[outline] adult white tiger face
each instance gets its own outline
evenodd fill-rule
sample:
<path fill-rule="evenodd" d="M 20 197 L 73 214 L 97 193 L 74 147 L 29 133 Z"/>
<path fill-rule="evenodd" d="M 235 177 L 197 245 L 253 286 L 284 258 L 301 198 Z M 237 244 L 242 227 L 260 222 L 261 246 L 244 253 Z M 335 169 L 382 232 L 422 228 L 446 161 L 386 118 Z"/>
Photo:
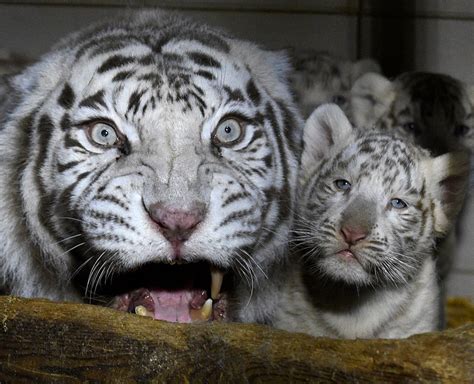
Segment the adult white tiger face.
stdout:
<path fill-rule="evenodd" d="M 86 31 L 63 42 L 56 52 L 16 81 L 21 85 L 34 72 L 36 82 L 25 96 L 17 116 L 30 112 L 23 126 L 31 136 L 26 164 L 21 171 L 21 191 L 31 236 L 61 275 L 69 279 L 73 276 L 82 294 L 93 297 L 98 294 L 118 295 L 113 304 L 123 310 L 140 310 L 159 319 L 186 322 L 195 319 L 229 317 L 242 320 L 257 321 L 265 319 L 267 308 L 253 303 L 261 299 L 254 285 L 265 286 L 264 276 L 272 273 L 273 265 L 285 253 L 279 250 L 289 228 L 299 144 L 300 124 L 285 83 L 286 59 L 277 54 L 264 51 L 252 44 L 232 39 L 213 30 L 178 19 L 157 16 L 137 18 Z M 233 308 L 226 308 L 224 298 L 233 303 Z M 12 122 L 10 130 L 18 129 L 18 124 Z"/>
<path fill-rule="evenodd" d="M 469 165 L 467 154 L 445 155 L 432 159 L 427 152 L 401 139 L 375 132 L 360 133 L 354 130 L 340 109 L 331 104 L 317 109 L 308 120 L 305 129 L 304 143 L 305 147 L 302 159 L 302 188 L 296 234 L 302 245 L 306 248 L 308 264 L 330 279 L 360 286 L 403 285 L 416 276 L 426 257 L 430 257 L 436 238 L 444 234 L 449 228 L 462 203 Z"/>

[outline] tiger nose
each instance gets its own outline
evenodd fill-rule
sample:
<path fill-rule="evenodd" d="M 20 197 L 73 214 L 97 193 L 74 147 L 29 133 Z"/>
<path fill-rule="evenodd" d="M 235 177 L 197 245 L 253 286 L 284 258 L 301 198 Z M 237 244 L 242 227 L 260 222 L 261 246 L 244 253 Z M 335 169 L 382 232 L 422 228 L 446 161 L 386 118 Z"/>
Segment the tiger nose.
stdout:
<path fill-rule="evenodd" d="M 353 245 L 367 237 L 367 231 L 362 228 L 343 226 L 341 229 L 341 233 L 344 239 L 349 245 Z"/>
<path fill-rule="evenodd" d="M 187 240 L 198 225 L 204 219 L 204 209 L 196 205 L 186 210 L 165 206 L 161 203 L 155 203 L 149 206 L 148 211 L 150 217 L 159 227 L 160 231 L 167 240 L 173 243 L 181 243 Z"/>

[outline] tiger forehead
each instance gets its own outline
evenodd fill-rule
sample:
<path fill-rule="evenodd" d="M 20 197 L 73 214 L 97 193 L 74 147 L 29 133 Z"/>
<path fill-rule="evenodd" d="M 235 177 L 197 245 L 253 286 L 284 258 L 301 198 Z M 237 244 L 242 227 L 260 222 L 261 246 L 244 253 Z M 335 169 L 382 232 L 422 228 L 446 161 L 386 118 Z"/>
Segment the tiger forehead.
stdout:
<path fill-rule="evenodd" d="M 398 90 L 398 97 L 393 107 L 393 113 L 395 117 L 418 117 L 420 120 L 430 122 L 432 119 L 435 123 L 441 117 L 453 122 L 464 118 L 469 109 L 469 103 L 464 92 L 462 84 L 455 79 L 445 75 L 429 73 L 407 73 L 400 76 L 396 81 L 396 87 Z"/>
<path fill-rule="evenodd" d="M 164 105 L 173 106 L 168 110 L 181 114 L 197 111 L 203 118 L 215 112 L 219 105 L 226 102 L 240 103 L 249 106 L 258 107 L 262 98 L 262 92 L 250 72 L 244 65 L 225 55 L 219 55 L 219 59 L 186 44 L 181 47 L 181 52 L 150 52 L 149 47 L 138 46 L 130 53 L 126 54 L 133 46 L 129 45 L 125 51 L 115 52 L 95 60 L 93 65 L 89 65 L 90 76 L 85 76 L 86 69 L 71 74 L 70 84 L 66 84 L 57 102 L 67 109 L 72 106 L 76 91 L 82 94 L 77 106 L 95 110 L 110 109 L 109 100 L 113 105 L 114 109 L 130 120 L 139 119 Z"/>
<path fill-rule="evenodd" d="M 420 181 L 416 175 L 417 171 L 416 162 L 418 155 L 413 149 L 401 140 L 391 137 L 378 137 L 377 136 L 357 140 L 354 144 L 348 146 L 335 157 L 333 168 L 355 174 L 358 179 L 380 180 L 385 184 L 389 184 L 397 180 L 401 182 L 408 188 L 414 188 Z"/>

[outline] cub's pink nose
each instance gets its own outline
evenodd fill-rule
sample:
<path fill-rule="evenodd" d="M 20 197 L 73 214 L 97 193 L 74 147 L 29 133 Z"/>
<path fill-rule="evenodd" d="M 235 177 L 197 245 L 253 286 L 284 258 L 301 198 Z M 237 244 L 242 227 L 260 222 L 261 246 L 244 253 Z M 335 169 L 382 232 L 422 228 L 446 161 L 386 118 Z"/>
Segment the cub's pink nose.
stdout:
<path fill-rule="evenodd" d="M 353 245 L 367 237 L 367 231 L 361 228 L 347 227 L 342 227 L 341 229 L 341 233 L 344 239 L 348 244 Z"/>
<path fill-rule="evenodd" d="M 186 241 L 190 236 L 197 226 L 204 219 L 204 210 L 198 207 L 194 207 L 186 210 L 167 207 L 160 203 L 155 203 L 148 208 L 148 212 L 152 220 L 158 225 L 161 232 L 167 240 L 173 243 Z"/>

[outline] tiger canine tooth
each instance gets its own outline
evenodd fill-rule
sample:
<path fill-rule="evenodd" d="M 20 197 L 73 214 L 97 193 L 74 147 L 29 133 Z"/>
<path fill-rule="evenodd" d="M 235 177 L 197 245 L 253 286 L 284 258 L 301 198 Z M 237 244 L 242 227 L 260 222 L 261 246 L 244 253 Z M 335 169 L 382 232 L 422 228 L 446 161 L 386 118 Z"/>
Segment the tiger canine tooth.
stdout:
<path fill-rule="evenodd" d="M 142 305 L 139 305 L 135 307 L 135 313 L 140 316 L 149 317 L 153 317 L 153 313 L 149 311 Z"/>
<path fill-rule="evenodd" d="M 205 321 L 210 319 L 212 312 L 212 306 L 213 302 L 212 299 L 207 299 L 203 306 L 199 309 L 191 309 L 190 312 L 190 316 L 193 321 Z"/>
<path fill-rule="evenodd" d="M 212 267 L 211 268 L 211 297 L 213 300 L 217 299 L 221 289 L 223 281 L 224 273 L 216 268 Z"/>
<path fill-rule="evenodd" d="M 201 314 L 203 318 L 203 320 L 208 320 L 210 317 L 212 313 L 212 306 L 213 302 L 212 299 L 207 299 L 202 308 L 201 309 Z"/>

